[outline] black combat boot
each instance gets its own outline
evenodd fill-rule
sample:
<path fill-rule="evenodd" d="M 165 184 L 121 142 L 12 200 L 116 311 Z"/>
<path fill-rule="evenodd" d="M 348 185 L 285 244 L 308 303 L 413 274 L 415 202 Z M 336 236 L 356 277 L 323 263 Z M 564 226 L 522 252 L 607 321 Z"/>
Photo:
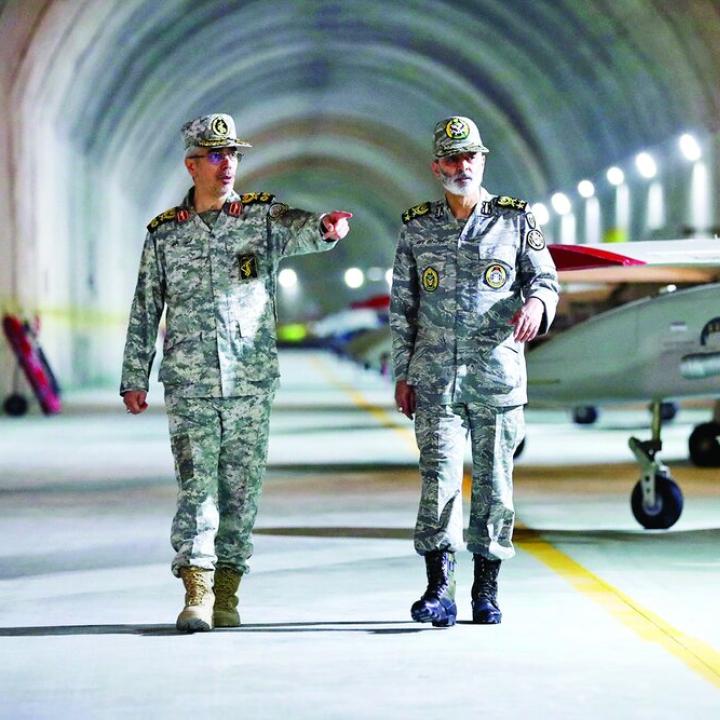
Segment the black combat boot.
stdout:
<path fill-rule="evenodd" d="M 501 564 L 501 560 L 491 560 L 475 553 L 474 558 L 474 581 L 471 591 L 473 618 L 473 623 L 480 624 L 499 624 L 502 618 L 502 614 L 499 608 L 497 600 L 497 592 L 498 588 L 497 579 Z"/>
<path fill-rule="evenodd" d="M 427 589 L 420 599 L 413 604 L 411 610 L 412 619 L 418 622 L 431 622 L 434 627 L 445 627 L 454 625 L 456 621 L 457 609 L 455 602 L 455 554 L 447 551 L 434 551 L 425 555 L 425 559 L 428 582 Z"/>

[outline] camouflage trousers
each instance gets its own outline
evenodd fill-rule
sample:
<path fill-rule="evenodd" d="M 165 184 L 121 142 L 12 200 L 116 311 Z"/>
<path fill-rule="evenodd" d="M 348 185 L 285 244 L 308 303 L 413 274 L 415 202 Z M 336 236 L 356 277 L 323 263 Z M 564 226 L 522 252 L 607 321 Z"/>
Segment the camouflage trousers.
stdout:
<path fill-rule="evenodd" d="M 435 550 L 457 551 L 462 546 L 463 534 L 462 491 L 463 465 L 467 436 L 471 438 L 473 465 L 467 545 L 469 551 L 492 559 L 508 559 L 515 554 L 512 542 L 514 517 L 512 472 L 514 451 L 525 434 L 523 407 L 492 407 L 475 404 L 439 404 L 418 398 L 415 426 L 416 437 L 420 451 L 421 497 L 414 538 L 416 552 L 422 555 Z"/>
<path fill-rule="evenodd" d="M 182 566 L 194 566 L 211 570 L 218 564 L 233 567 L 243 573 L 248 571 L 247 561 L 253 553 L 252 530 L 256 517 L 267 457 L 270 410 L 274 392 L 266 394 L 228 398 L 202 398 L 165 396 L 178 489 L 177 510 L 172 524 L 171 541 L 176 554 L 172 564 L 172 571 L 177 577 Z"/>

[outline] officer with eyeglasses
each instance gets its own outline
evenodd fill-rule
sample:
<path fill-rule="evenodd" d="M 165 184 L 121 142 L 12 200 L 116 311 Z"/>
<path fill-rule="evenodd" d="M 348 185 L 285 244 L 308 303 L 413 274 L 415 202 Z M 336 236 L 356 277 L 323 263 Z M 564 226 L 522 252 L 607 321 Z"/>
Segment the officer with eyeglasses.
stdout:
<path fill-rule="evenodd" d="M 159 378 L 163 385 L 178 487 L 177 506 L 170 539 L 176 552 L 171 571 L 185 583 L 185 605 L 176 622 L 178 630 L 192 632 L 239 625 L 237 590 L 253 550 L 252 534 L 267 456 L 270 409 L 279 378 L 276 344 L 275 290 L 279 262 L 287 256 L 331 250 L 349 231 L 350 212 L 336 211 L 322 214 L 291 208 L 266 192 L 235 193 L 234 182 L 241 150 L 252 146 L 237 137 L 233 117 L 218 113 L 197 118 L 183 125 L 185 164 L 194 184 L 180 204 L 158 215 L 148 225 L 127 332 L 120 391 L 128 413 L 139 414 L 147 409 L 146 397 L 160 318 L 166 308 L 166 332 Z"/>

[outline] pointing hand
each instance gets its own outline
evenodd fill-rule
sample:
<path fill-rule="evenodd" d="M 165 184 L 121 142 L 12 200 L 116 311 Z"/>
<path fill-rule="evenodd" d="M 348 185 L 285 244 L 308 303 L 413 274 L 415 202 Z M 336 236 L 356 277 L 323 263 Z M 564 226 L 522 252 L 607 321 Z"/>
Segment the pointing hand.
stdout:
<path fill-rule="evenodd" d="M 333 211 L 324 215 L 321 222 L 326 232 L 322 237 L 327 240 L 339 240 L 345 237 L 348 233 L 350 229 L 348 219 L 352 217 L 352 213 L 344 211 Z"/>

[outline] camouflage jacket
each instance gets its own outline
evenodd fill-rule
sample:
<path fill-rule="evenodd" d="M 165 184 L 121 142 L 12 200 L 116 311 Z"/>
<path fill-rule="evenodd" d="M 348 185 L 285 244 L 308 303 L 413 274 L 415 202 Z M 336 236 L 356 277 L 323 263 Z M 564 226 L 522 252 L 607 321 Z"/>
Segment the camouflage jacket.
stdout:
<path fill-rule="evenodd" d="M 483 190 L 481 200 L 467 221 L 457 220 L 444 200 L 420 204 L 403 213 L 404 227 L 400 234 L 395 257 L 390 312 L 394 372 L 396 380 L 404 380 L 415 387 L 418 395 L 443 402 L 477 402 L 495 406 L 521 405 L 527 402 L 524 346 L 514 340 L 511 319 L 528 297 L 540 298 L 545 310 L 539 333 L 546 333 L 555 315 L 559 289 L 556 270 L 539 228 L 526 203 L 513 198 L 492 196 Z"/>
<path fill-rule="evenodd" d="M 166 331 L 159 377 L 168 391 L 177 395 L 227 397 L 265 392 L 276 386 L 279 373 L 276 348 L 275 299 L 277 266 L 282 257 L 332 249 L 336 243 L 325 241 L 320 235 L 319 215 L 278 204 L 270 193 L 231 193 L 212 227 L 206 225 L 193 208 L 191 189 L 181 205 L 164 212 L 149 223 L 141 259 L 138 279 L 129 319 L 120 390 L 146 390 L 154 356 L 158 325 L 166 305 Z"/>

